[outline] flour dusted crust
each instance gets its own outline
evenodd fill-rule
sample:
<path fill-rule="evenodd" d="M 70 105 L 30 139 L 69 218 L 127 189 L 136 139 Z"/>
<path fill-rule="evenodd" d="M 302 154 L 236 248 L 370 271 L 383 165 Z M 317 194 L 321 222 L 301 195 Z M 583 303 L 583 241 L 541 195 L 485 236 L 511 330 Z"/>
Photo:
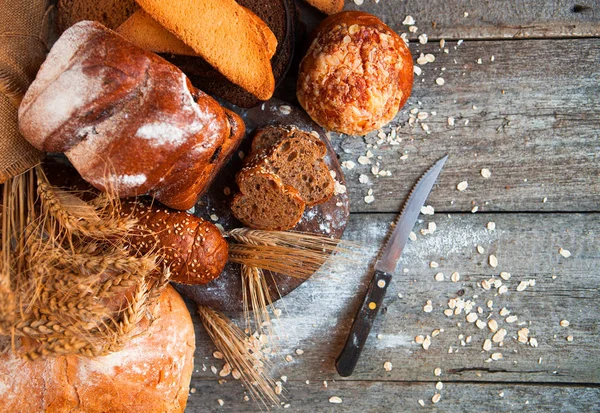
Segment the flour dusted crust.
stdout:
<path fill-rule="evenodd" d="M 190 380 L 193 369 L 193 355 L 195 348 L 195 339 L 192 321 L 186 306 L 180 296 L 172 287 L 168 286 L 162 294 L 154 311 L 158 316 L 155 322 L 143 333 L 147 320 L 140 325 L 140 334 L 129 342 L 123 350 L 103 357 L 89 358 L 74 356 L 63 356 L 27 361 L 9 351 L 0 356 L 0 405 L 4 412 L 75 412 L 150 413 L 183 412 L 187 401 Z"/>
<path fill-rule="evenodd" d="M 363 135 L 379 128 L 391 121 L 410 95 L 413 79 L 413 68 L 412 57 L 404 41 L 392 30 L 374 16 L 361 12 L 343 12 L 332 16 L 323 21 L 316 31 L 316 35 L 306 55 L 301 63 L 297 86 L 297 95 L 299 102 L 315 122 L 328 129 L 349 134 Z"/>
<path fill-rule="evenodd" d="M 94 22 L 83 21 L 68 29 L 55 44 L 19 107 L 19 128 L 24 137 L 41 151 L 64 152 L 84 179 L 100 190 L 114 189 L 122 197 L 151 194 L 164 204 L 173 208 L 186 210 L 192 207 L 200 194 L 205 190 L 219 168 L 228 158 L 243 137 L 244 129 L 242 120 L 232 112 L 226 110 L 206 94 L 194 88 L 181 71 L 158 56 L 132 45 L 117 34 Z"/>

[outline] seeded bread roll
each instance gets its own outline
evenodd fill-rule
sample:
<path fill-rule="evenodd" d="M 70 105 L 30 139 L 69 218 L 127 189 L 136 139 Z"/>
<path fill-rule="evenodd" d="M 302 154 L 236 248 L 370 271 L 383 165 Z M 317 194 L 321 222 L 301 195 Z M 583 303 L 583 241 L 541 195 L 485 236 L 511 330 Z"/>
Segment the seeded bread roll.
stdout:
<path fill-rule="evenodd" d="M 393 119 L 410 95 L 413 81 L 413 64 L 411 55 L 403 39 L 376 17 L 367 13 L 351 11 L 339 13 L 325 19 L 315 31 L 314 39 L 307 53 L 301 62 L 297 85 L 297 97 L 302 106 L 315 122 L 327 129 L 348 134 L 364 135 L 385 125 Z"/>
<path fill-rule="evenodd" d="M 31 361 L 24 360 L 10 350 L 0 355 L 0 404 L 3 412 L 73 412 L 102 413 L 106 412 L 147 413 L 183 412 L 186 406 L 193 367 L 193 355 L 195 348 L 194 327 L 187 307 L 177 292 L 167 285 L 153 310 L 157 318 L 151 325 L 145 317 L 137 326 L 133 337 L 121 351 L 104 356 L 92 358 L 76 356 L 61 356 L 42 358 Z M 0 343 L 5 339 L 10 349 L 10 337 L 0 337 Z"/>
<path fill-rule="evenodd" d="M 206 284 L 219 276 L 228 260 L 228 244 L 217 227 L 210 222 L 182 211 L 176 211 L 157 205 L 145 200 L 128 200 L 123 202 L 121 213 L 136 218 L 143 235 L 136 236 L 130 239 L 130 244 L 142 254 L 156 252 L 163 258 L 162 265 L 169 267 L 172 281 L 187 284 Z M 144 234 L 143 229 L 148 229 L 158 235 Z"/>

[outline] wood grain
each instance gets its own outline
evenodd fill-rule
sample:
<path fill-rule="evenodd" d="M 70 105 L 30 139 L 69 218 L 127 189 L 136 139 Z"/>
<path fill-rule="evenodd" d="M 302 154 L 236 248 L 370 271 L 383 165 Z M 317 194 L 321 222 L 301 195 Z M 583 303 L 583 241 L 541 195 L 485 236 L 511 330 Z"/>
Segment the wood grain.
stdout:
<path fill-rule="evenodd" d="M 460 0 L 451 1 L 437 0 L 426 1 L 412 0 L 394 1 L 382 0 L 377 3 L 367 0 L 359 7 L 352 0 L 346 0 L 345 10 L 358 10 L 375 14 L 396 31 L 401 32 L 408 32 L 408 26 L 402 24 L 407 15 L 413 16 L 419 29 L 417 33 L 409 35 L 411 39 L 424 32 L 432 39 L 455 39 L 526 38 L 545 38 L 588 37 L 600 35 L 600 6 L 595 0 L 538 0 L 534 1 Z M 322 15 L 305 7 L 303 19 L 310 29 L 314 28 Z"/>
<path fill-rule="evenodd" d="M 442 155 L 449 154 L 449 159 L 428 201 L 439 211 L 470 211 L 475 205 L 482 211 L 598 211 L 600 207 L 600 139 L 600 39 L 565 40 L 482 41 L 446 44 L 448 55 L 439 49 L 439 44 L 411 45 L 415 59 L 422 53 L 432 53 L 436 58 L 435 62 L 422 65 L 423 75 L 415 77 L 413 95 L 391 126 L 383 129 L 388 134 L 394 127 L 402 140 L 399 145 L 377 144 L 377 134 L 373 133 L 364 138 L 332 134 L 332 140 L 343 161 L 354 161 L 356 168 L 345 171 L 351 198 L 351 212 L 397 212 L 420 174 Z M 429 134 L 418 124 L 411 128 L 407 123 L 409 111 L 415 109 L 428 114 L 428 118 L 420 121 L 428 126 Z M 380 163 L 379 169 L 391 171 L 392 176 L 376 177 L 370 172 L 376 161 Z M 369 150 L 374 154 L 370 165 L 362 165 L 356 160 Z M 375 202 L 367 205 L 363 200 L 370 188 L 374 191 Z M 457 191 L 456 185 L 465 179 L 470 186 L 463 192 Z M 490 168 L 492 175 L 486 180 L 480 175 L 481 168 Z M 368 176 L 368 184 L 359 183 L 360 174 Z M 441 76 L 446 83 L 441 87 L 434 82 Z M 455 117 L 455 126 L 448 126 L 448 117 Z"/>
<path fill-rule="evenodd" d="M 433 234 L 421 236 L 407 245 L 400 264 L 409 272 L 396 271 L 381 309 L 351 380 L 383 381 L 436 381 L 432 373 L 437 366 L 443 370 L 443 380 L 456 381 L 563 383 L 600 383 L 600 342 L 596 339 L 600 333 L 597 310 L 600 305 L 597 264 L 599 260 L 600 214 L 452 214 L 436 214 L 425 218 L 417 227 L 417 233 L 430 222 L 435 222 L 438 228 Z M 335 373 L 334 362 L 345 340 L 368 280 L 367 265 L 373 260 L 393 216 L 388 214 L 369 215 L 353 214 L 344 237 L 364 245 L 366 256 L 357 263 L 339 263 L 322 271 L 283 300 L 283 314 L 274 327 L 282 336 L 277 355 L 273 359 L 275 376 L 286 375 L 292 380 L 343 380 Z M 481 330 L 465 321 L 465 314 L 448 318 L 443 313 L 449 299 L 455 297 L 472 300 L 483 308 L 482 320 L 490 314 L 509 333 L 502 347 L 494 345 L 493 351 L 486 353 L 481 349 L 484 339 L 493 337 L 488 329 Z M 223 362 L 212 358 L 213 347 L 199 327 L 196 355 L 195 379 L 214 379 L 209 366 L 221 367 Z M 477 284 L 494 276 L 498 278 L 500 271 L 510 272 L 513 276 L 503 283 L 510 289 L 500 296 L 495 290 L 485 291 Z M 535 348 L 515 341 L 521 321 L 531 331 L 529 335 L 537 339 L 539 347 Z M 445 330 L 433 340 L 428 352 L 414 342 L 415 335 L 431 335 L 436 328 Z M 519 319 L 510 325 L 498 313 L 504 306 Z M 537 283 L 522 291 L 515 291 L 520 282 L 533 279 Z M 494 269 L 488 265 L 488 253 L 497 255 L 499 266 Z M 502 352 L 503 360 L 486 362 L 492 352 Z M 558 252 L 561 247 L 572 252 L 571 258 L 563 258 Z M 433 310 L 430 314 L 422 311 L 428 299 L 432 301 Z M 470 344 L 461 345 L 460 334 L 473 337 Z M 449 282 L 450 273 L 460 272 L 460 282 Z M 388 373 L 382 368 L 385 361 L 391 361 L 395 367 Z M 446 281 L 436 282 L 433 276 L 442 271 Z M 490 232 L 485 226 L 492 220 L 497 228 Z M 282 360 L 288 353 L 295 359 L 291 364 Z M 485 247 L 485 255 L 477 254 L 476 245 Z M 561 320 L 569 320 L 570 326 L 565 328 L 559 325 Z M 439 268 L 429 268 L 430 261 L 439 262 Z M 493 300 L 493 311 L 486 306 L 488 300 Z M 295 355 L 295 349 L 305 350 L 303 355 Z M 575 338 L 571 343 L 565 339 L 570 334 Z M 227 394 L 227 386 L 219 394 Z"/>
<path fill-rule="evenodd" d="M 597 411 L 600 388 L 516 384 L 444 383 L 441 391 L 442 399 L 435 405 L 431 400 L 436 391 L 434 383 L 423 383 L 356 381 L 329 382 L 326 389 L 321 381 L 306 383 L 302 381 L 293 381 L 286 384 L 287 393 L 282 405 L 290 404 L 284 412 L 353 412 L 376 413 L 399 412 L 435 412 L 458 413 L 470 412 L 489 413 L 505 413 L 519 411 L 529 412 L 568 413 L 590 412 Z M 255 402 L 243 400 L 244 394 L 243 388 L 239 384 L 230 382 L 220 385 L 214 380 L 192 380 L 192 386 L 197 392 L 190 395 L 186 412 L 194 413 L 217 412 L 232 412 L 259 413 L 264 411 Z M 342 398 L 342 404 L 331 404 L 328 399 L 335 396 Z M 424 400 L 425 409 L 418 404 L 418 400 Z M 218 403 L 218 398 L 224 402 L 222 408 Z"/>

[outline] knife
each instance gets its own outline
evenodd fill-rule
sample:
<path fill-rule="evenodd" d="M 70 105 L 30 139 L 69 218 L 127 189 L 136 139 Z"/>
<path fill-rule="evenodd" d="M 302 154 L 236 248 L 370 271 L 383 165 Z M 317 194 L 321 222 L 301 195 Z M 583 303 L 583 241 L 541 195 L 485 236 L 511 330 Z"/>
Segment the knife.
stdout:
<path fill-rule="evenodd" d="M 346 343 L 336 361 L 336 369 L 341 376 L 346 377 L 351 375 L 356 365 L 380 307 L 394 271 L 411 232 L 416 222 L 421 210 L 430 192 L 448 157 L 447 155 L 435 163 L 428 171 L 424 173 L 412 189 L 407 200 L 404 205 L 393 231 L 382 250 L 374 266 L 374 272 L 367 292 L 360 308 L 356 315 Z"/>

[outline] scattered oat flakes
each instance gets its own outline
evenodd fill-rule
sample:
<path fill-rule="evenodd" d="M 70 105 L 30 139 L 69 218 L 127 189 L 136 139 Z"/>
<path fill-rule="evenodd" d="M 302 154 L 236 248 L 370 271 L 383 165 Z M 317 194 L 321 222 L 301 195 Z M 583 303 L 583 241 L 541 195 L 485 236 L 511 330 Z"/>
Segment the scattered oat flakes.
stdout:
<path fill-rule="evenodd" d="M 574 339 L 575 338 L 571 335 L 570 335 L 566 337 L 566 339 L 568 342 L 572 342 Z"/>
<path fill-rule="evenodd" d="M 511 274 L 507 272 L 500 272 L 500 276 L 504 281 L 505 279 L 505 281 L 510 279 L 511 278 Z"/>
<path fill-rule="evenodd" d="M 418 39 L 420 44 L 427 44 L 428 40 L 428 36 L 424 33 L 420 35 L 419 34 Z"/>
<path fill-rule="evenodd" d="M 508 292 L 508 287 L 505 285 L 503 285 L 498 288 L 498 294 L 506 294 L 504 293 Z"/>
<path fill-rule="evenodd" d="M 333 396 L 329 398 L 329 402 L 333 404 L 340 404 L 342 403 L 342 399 L 341 398 L 336 396 Z"/>
<path fill-rule="evenodd" d="M 355 165 L 355 163 L 353 161 L 349 160 L 347 161 L 342 162 L 342 167 L 343 167 L 349 170 L 354 169 Z"/>
<path fill-rule="evenodd" d="M 561 320 L 559 324 L 560 324 L 561 327 L 568 327 L 570 324 L 571 323 L 567 320 Z"/>
<path fill-rule="evenodd" d="M 432 403 L 438 403 L 441 399 L 441 395 L 440 393 L 436 393 L 432 398 Z"/>
<path fill-rule="evenodd" d="M 559 254 L 564 257 L 567 258 L 569 258 L 571 256 L 571 252 L 568 250 L 561 248 L 559 250 Z"/>
<path fill-rule="evenodd" d="M 437 79 L 436 77 L 435 83 L 440 86 L 444 85 L 445 81 L 443 78 L 439 77 Z"/>
<path fill-rule="evenodd" d="M 211 366 L 210 369 L 213 374 L 217 374 L 218 371 L 216 367 L 215 366 Z"/>
<path fill-rule="evenodd" d="M 279 395 L 281 394 L 283 390 L 282 383 L 280 381 L 276 381 L 276 384 L 274 389 L 275 393 L 275 394 Z"/>
<path fill-rule="evenodd" d="M 357 160 L 359 164 L 364 165 L 370 164 L 371 163 L 370 158 L 366 157 L 368 156 L 360 155 Z"/>
<path fill-rule="evenodd" d="M 448 316 L 446 317 L 451 317 L 454 313 L 455 312 L 451 309 L 447 309 L 445 310 L 444 311 L 444 315 Z"/>
<path fill-rule="evenodd" d="M 499 314 L 502 316 L 506 316 L 510 314 L 510 311 L 506 308 L 504 307 L 500 310 Z"/>
<path fill-rule="evenodd" d="M 285 359 L 287 362 L 291 362 L 293 361 L 293 357 L 290 355 L 286 355 Z"/>
<path fill-rule="evenodd" d="M 476 248 L 476 249 L 479 254 L 483 254 L 485 251 L 485 250 L 482 246 L 478 245 Z"/>
<path fill-rule="evenodd" d="M 518 342 L 524 343 L 526 344 L 529 340 L 528 334 L 530 332 L 528 328 L 523 328 L 517 331 L 518 338 Z"/>
<path fill-rule="evenodd" d="M 413 70 L 415 74 L 415 75 L 420 76 L 422 74 L 422 70 L 418 65 L 414 65 Z"/>
<path fill-rule="evenodd" d="M 223 406 L 224 405 L 224 401 L 222 399 L 218 399 L 217 401 L 220 406 Z"/>
<path fill-rule="evenodd" d="M 532 347 L 537 348 L 538 346 L 538 342 L 536 338 L 532 337 L 530 338 L 529 339 L 529 345 Z"/>
<path fill-rule="evenodd" d="M 487 325 L 483 320 L 479 319 L 476 322 L 476 326 L 480 329 L 484 329 L 486 326 Z"/>
<path fill-rule="evenodd" d="M 420 406 L 425 407 L 425 404 L 423 400 L 421 399 L 418 400 L 419 405 L 422 405 Z"/>
<path fill-rule="evenodd" d="M 412 241 L 416 241 L 417 239 L 417 237 L 415 233 L 411 231 L 409 234 L 409 239 Z"/>
<path fill-rule="evenodd" d="M 492 268 L 496 268 L 498 264 L 498 261 L 496 256 L 492 254 L 488 257 L 488 260 L 489 264 Z"/>
<path fill-rule="evenodd" d="M 440 369 L 439 367 L 434 369 L 434 375 L 438 377 L 441 376 L 442 370 L 441 372 L 441 367 Z"/>
<path fill-rule="evenodd" d="M 296 349 L 296 351 L 295 351 L 297 355 L 301 355 L 305 353 L 304 352 L 302 349 Z"/>
<path fill-rule="evenodd" d="M 444 274 L 442 272 L 438 272 L 435 276 L 434 279 L 439 282 L 444 281 Z"/>
<path fill-rule="evenodd" d="M 507 334 L 507 331 L 503 328 L 501 328 L 493 335 L 492 340 L 495 343 L 499 343 L 503 341 Z"/>
<path fill-rule="evenodd" d="M 365 184 L 369 182 L 369 180 L 368 176 L 364 174 L 360 174 L 359 177 L 359 182 L 363 184 Z"/>
<path fill-rule="evenodd" d="M 415 24 L 415 20 L 414 19 L 411 15 L 407 15 L 404 20 L 402 24 L 405 25 L 410 26 Z"/>
<path fill-rule="evenodd" d="M 458 282 L 460 279 L 460 274 L 457 272 L 453 272 L 451 275 L 451 281 L 454 282 Z"/>
<path fill-rule="evenodd" d="M 431 339 L 429 335 L 427 335 L 424 340 L 422 345 L 423 349 L 428 350 L 431 344 Z"/>
<path fill-rule="evenodd" d="M 489 231 L 493 231 L 496 229 L 496 225 L 495 222 L 490 222 L 492 221 L 488 222 L 486 226 Z"/>
<path fill-rule="evenodd" d="M 455 118 L 453 117 L 448 117 L 447 120 L 447 124 L 450 126 L 455 126 Z"/>
<path fill-rule="evenodd" d="M 463 181 L 459 183 L 458 183 L 456 187 L 458 191 L 462 191 L 466 190 L 468 186 L 468 182 L 467 181 Z"/>
<path fill-rule="evenodd" d="M 429 205 L 421 207 L 421 211 L 420 209 L 421 214 L 426 215 L 434 215 L 434 213 L 435 211 L 433 206 Z"/>
<path fill-rule="evenodd" d="M 432 54 L 429 53 L 424 56 L 424 57 L 427 63 L 433 63 L 435 60 L 435 56 Z"/>
<path fill-rule="evenodd" d="M 354 2 L 355 4 L 360 6 L 361 5 L 364 3 L 364 0 L 354 0 Z"/>
<path fill-rule="evenodd" d="M 442 390 L 443 388 L 443 383 L 440 381 L 439 380 L 436 384 L 436 389 L 438 390 Z"/>
<path fill-rule="evenodd" d="M 481 287 L 485 290 L 489 290 L 491 289 L 491 285 L 488 280 L 483 280 L 481 283 Z"/>
<path fill-rule="evenodd" d="M 478 318 L 478 317 L 477 313 L 474 313 L 472 312 L 467 315 L 466 320 L 467 322 L 471 323 L 475 322 Z"/>
<path fill-rule="evenodd" d="M 432 268 L 438 268 L 439 266 L 439 264 L 437 262 L 433 261 L 431 261 L 429 265 L 431 269 Z"/>
<path fill-rule="evenodd" d="M 375 200 L 373 195 L 367 195 L 366 197 L 365 195 L 364 202 L 368 204 L 369 204 L 373 202 L 375 201 L 373 200 Z"/>
<path fill-rule="evenodd" d="M 215 351 L 214 353 L 213 351 L 213 357 L 216 359 L 222 359 L 224 358 L 223 354 L 219 351 Z"/>
<path fill-rule="evenodd" d="M 515 315 L 510 315 L 512 316 L 508 316 L 505 320 L 506 323 L 512 323 L 516 321 L 517 321 L 518 317 Z"/>
<path fill-rule="evenodd" d="M 428 300 L 423 308 L 423 311 L 429 313 L 433 310 L 432 304 L 431 300 Z"/>
<path fill-rule="evenodd" d="M 491 177 L 491 171 L 487 168 L 482 168 L 480 172 L 482 177 L 487 179 Z"/>
<path fill-rule="evenodd" d="M 492 347 L 492 343 L 490 339 L 485 339 L 485 340 L 483 344 L 483 350 L 486 351 L 490 351 Z"/>
<path fill-rule="evenodd" d="M 503 357 L 502 353 L 496 352 L 498 353 L 494 353 L 491 355 L 491 359 L 496 361 L 502 359 Z"/>
<path fill-rule="evenodd" d="M 386 361 L 383 366 L 386 372 L 387 370 L 388 372 L 392 370 L 392 366 L 393 367 L 391 362 L 387 361 Z"/>

